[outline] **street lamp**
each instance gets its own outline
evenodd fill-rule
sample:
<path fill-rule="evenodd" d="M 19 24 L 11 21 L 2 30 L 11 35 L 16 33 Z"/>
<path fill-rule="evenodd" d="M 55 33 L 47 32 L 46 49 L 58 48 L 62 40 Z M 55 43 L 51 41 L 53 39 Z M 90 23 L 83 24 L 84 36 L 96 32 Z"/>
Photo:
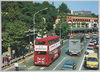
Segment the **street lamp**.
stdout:
<path fill-rule="evenodd" d="M 35 35 L 35 15 L 40 12 L 49 8 L 45 8 L 43 9 L 42 9 L 36 12 L 33 17 L 33 22 L 34 28 L 33 26 L 34 33 L 33 37 L 34 35 L 33 43 L 34 45 Z"/>
<path fill-rule="evenodd" d="M 72 34 L 72 21 L 71 23 L 71 36 Z"/>
<path fill-rule="evenodd" d="M 61 38 L 61 24 L 66 23 L 64 22 L 60 24 L 60 40 Z"/>

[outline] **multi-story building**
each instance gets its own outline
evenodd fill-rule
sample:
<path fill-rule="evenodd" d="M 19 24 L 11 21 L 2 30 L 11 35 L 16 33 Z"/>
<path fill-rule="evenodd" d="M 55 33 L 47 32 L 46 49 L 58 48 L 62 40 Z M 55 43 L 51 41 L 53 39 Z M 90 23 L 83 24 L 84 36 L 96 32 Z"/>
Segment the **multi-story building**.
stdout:
<path fill-rule="evenodd" d="M 67 16 L 66 21 L 67 19 L 67 23 L 68 23 L 71 28 L 72 26 L 72 30 L 98 30 L 98 18 L 88 17 L 77 17 L 71 16 Z"/>
<path fill-rule="evenodd" d="M 90 17 L 81 17 L 71 16 L 67 16 L 66 19 L 66 21 L 69 25 L 71 29 L 71 30 L 75 32 L 76 31 L 86 31 L 84 30 L 89 31 L 97 31 L 98 29 L 98 18 Z M 56 24 L 60 22 L 60 18 L 58 16 L 57 19 L 56 18 L 54 26 L 56 27 Z M 58 21 L 57 22 L 57 20 L 58 20 Z"/>
<path fill-rule="evenodd" d="M 83 10 L 79 11 L 75 11 L 71 10 L 71 14 L 74 15 L 82 14 L 83 15 L 91 15 L 91 11 L 85 11 Z"/>

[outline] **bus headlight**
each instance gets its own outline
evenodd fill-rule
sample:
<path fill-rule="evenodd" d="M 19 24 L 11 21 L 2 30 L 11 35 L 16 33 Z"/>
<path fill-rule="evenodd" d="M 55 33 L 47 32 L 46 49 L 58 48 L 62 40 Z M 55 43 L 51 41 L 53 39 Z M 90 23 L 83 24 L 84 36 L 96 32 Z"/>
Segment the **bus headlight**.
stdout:
<path fill-rule="evenodd" d="M 37 63 L 40 63 L 40 61 L 37 61 Z"/>
<path fill-rule="evenodd" d="M 45 60 L 45 58 L 42 58 L 42 60 Z"/>
<path fill-rule="evenodd" d="M 42 61 L 42 64 L 44 64 L 44 61 Z"/>
<path fill-rule="evenodd" d="M 37 60 L 40 60 L 40 57 L 38 57 Z"/>

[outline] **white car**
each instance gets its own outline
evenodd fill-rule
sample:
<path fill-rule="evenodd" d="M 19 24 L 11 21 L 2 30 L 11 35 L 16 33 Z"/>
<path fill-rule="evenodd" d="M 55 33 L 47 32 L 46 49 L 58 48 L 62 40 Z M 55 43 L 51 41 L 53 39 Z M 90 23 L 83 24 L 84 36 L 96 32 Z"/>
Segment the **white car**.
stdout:
<path fill-rule="evenodd" d="M 93 47 L 88 47 L 85 53 L 85 57 L 87 58 L 89 53 L 94 53 L 94 51 L 95 51 Z"/>
<path fill-rule="evenodd" d="M 92 41 L 94 41 L 95 45 L 97 43 L 96 39 L 92 39 Z"/>
<path fill-rule="evenodd" d="M 99 40 L 97 44 L 96 43 L 96 48 L 99 48 Z"/>
<path fill-rule="evenodd" d="M 94 45 L 95 45 L 94 41 L 90 41 L 89 44 Z"/>
<path fill-rule="evenodd" d="M 99 48 L 99 42 L 96 46 L 96 48 Z"/>
<path fill-rule="evenodd" d="M 85 38 L 90 38 L 90 35 L 88 34 L 84 35 L 87 37 Z"/>

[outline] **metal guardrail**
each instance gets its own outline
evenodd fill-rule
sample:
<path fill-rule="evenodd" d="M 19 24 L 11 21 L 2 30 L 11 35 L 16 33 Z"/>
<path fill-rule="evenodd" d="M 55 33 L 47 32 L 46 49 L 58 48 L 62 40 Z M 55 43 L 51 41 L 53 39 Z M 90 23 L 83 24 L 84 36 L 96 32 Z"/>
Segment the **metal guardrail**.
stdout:
<path fill-rule="evenodd" d="M 23 56 L 21 56 L 12 60 L 10 60 L 10 64 L 16 63 L 15 62 L 20 60 L 23 59 Z M 7 61 L 5 61 L 3 65 L 2 63 L 2 68 L 6 67 L 7 65 Z M 25 54 L 25 57 L 27 57 L 33 54 L 35 52 L 30 52 L 32 53 Z"/>

